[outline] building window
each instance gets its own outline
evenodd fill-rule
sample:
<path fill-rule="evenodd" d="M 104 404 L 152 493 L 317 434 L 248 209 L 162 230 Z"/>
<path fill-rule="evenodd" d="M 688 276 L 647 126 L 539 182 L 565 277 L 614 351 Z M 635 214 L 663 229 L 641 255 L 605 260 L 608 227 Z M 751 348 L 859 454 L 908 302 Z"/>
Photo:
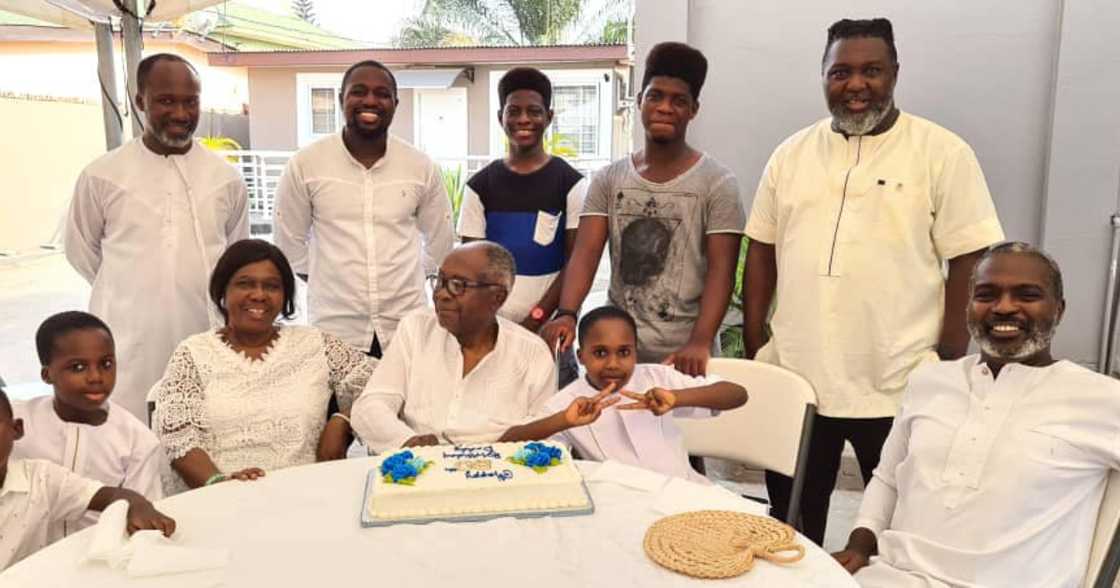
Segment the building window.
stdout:
<path fill-rule="evenodd" d="M 335 88 L 311 88 L 312 134 L 329 134 L 335 132 L 337 118 Z"/>
<path fill-rule="evenodd" d="M 595 158 L 599 151 L 599 131 L 600 119 L 599 89 L 597 85 L 569 85 L 555 87 L 553 91 L 553 109 L 555 113 L 552 131 L 560 136 L 559 143 L 574 150 L 582 158 Z"/>

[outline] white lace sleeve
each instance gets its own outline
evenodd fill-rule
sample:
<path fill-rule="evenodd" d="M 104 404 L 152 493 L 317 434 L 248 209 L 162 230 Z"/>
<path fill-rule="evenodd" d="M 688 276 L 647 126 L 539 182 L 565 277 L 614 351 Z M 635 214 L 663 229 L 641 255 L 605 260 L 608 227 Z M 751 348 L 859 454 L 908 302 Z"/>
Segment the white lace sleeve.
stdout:
<path fill-rule="evenodd" d="M 169 460 L 175 460 L 183 456 L 193 448 L 201 448 L 202 432 L 208 428 L 202 407 L 202 395 L 203 387 L 199 373 L 192 354 L 185 345 L 180 345 L 173 354 L 163 377 L 157 384 L 156 406 L 153 416 L 153 428 L 159 438 Z"/>
<path fill-rule="evenodd" d="M 377 364 L 377 360 L 367 355 L 332 335 L 323 332 L 323 340 L 324 350 L 329 370 L 329 385 L 336 396 L 340 410 L 349 410 L 357 396 L 361 394 L 368 380 Z"/>

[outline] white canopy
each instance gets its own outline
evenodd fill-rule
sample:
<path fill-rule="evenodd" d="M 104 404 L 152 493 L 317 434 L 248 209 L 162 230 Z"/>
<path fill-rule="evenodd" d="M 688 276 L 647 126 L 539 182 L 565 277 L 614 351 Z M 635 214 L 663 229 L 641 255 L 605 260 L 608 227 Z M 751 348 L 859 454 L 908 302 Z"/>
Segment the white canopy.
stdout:
<path fill-rule="evenodd" d="M 89 21 L 100 22 L 108 22 L 109 17 L 121 17 L 121 12 L 112 0 L 0 0 L 0 9 L 33 18 L 72 28 L 89 28 Z M 224 0 L 157 0 L 150 14 L 138 13 L 140 17 L 154 21 L 168 21 L 222 2 Z M 140 0 L 140 10 L 147 10 L 148 0 Z M 125 0 L 129 5 L 136 0 Z"/>

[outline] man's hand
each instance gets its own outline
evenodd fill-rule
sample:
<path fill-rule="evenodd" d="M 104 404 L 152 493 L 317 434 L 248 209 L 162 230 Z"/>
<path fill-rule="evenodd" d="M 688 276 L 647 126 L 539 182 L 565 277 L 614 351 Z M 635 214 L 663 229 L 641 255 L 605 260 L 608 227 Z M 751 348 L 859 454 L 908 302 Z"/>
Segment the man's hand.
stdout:
<path fill-rule="evenodd" d="M 657 387 L 649 389 L 645 394 L 639 394 L 625 390 L 621 390 L 620 394 L 636 401 L 632 403 L 617 406 L 617 410 L 638 410 L 647 409 L 657 416 L 663 415 L 671 410 L 676 405 L 677 399 L 676 395 L 672 391 L 662 388 Z"/>
<path fill-rule="evenodd" d="M 576 323 L 575 318 L 569 315 L 564 315 L 550 321 L 544 325 L 541 335 L 548 345 L 550 350 L 554 350 L 558 353 L 566 351 L 571 346 L 574 339 Z"/>
<path fill-rule="evenodd" d="M 439 439 L 433 434 L 426 434 L 424 435 L 417 435 L 410 438 L 402 445 L 402 448 L 406 448 L 424 446 L 432 446 L 439 445 Z"/>
<path fill-rule="evenodd" d="M 869 557 L 860 551 L 855 549 L 846 549 L 842 551 L 831 554 L 849 573 L 854 575 L 857 571 L 869 564 Z"/>
<path fill-rule="evenodd" d="M 691 376 L 705 376 L 708 361 L 711 357 L 710 344 L 690 342 L 680 349 L 667 357 L 662 363 L 666 365 L 672 365 L 679 371 Z"/>
<path fill-rule="evenodd" d="M 263 469 L 255 467 L 250 467 L 228 474 L 226 479 L 231 480 L 250 481 L 265 476 L 265 472 Z"/>
<path fill-rule="evenodd" d="M 165 536 L 169 537 L 175 532 L 176 522 L 171 518 L 156 510 L 150 502 L 142 498 L 130 500 L 127 516 L 127 530 L 130 535 L 140 530 L 158 530 Z"/>
<path fill-rule="evenodd" d="M 596 421 L 604 409 L 617 403 L 622 398 L 617 395 L 612 395 L 617 385 L 613 382 L 604 387 L 599 394 L 592 397 L 578 397 L 574 399 L 564 413 L 565 422 L 570 427 L 584 426 Z"/>

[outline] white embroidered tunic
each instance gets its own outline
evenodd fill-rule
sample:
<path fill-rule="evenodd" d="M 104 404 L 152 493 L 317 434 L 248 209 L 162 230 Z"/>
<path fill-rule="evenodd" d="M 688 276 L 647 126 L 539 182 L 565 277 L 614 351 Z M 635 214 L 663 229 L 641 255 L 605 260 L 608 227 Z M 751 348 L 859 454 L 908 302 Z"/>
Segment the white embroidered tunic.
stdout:
<path fill-rule="evenodd" d="M 328 401 L 332 393 L 337 395 L 340 409 L 348 409 L 365 385 L 377 362 L 335 337 L 312 327 L 282 326 L 272 346 L 260 360 L 253 360 L 229 347 L 216 331 L 201 333 L 183 341 L 173 355 L 162 380 L 158 381 L 153 426 L 171 462 L 195 448 L 203 449 L 222 473 L 253 467 L 269 470 L 315 462 L 317 442 L 325 425 Z M 178 474 L 171 474 L 164 484 L 168 495 L 188 489 Z"/>

